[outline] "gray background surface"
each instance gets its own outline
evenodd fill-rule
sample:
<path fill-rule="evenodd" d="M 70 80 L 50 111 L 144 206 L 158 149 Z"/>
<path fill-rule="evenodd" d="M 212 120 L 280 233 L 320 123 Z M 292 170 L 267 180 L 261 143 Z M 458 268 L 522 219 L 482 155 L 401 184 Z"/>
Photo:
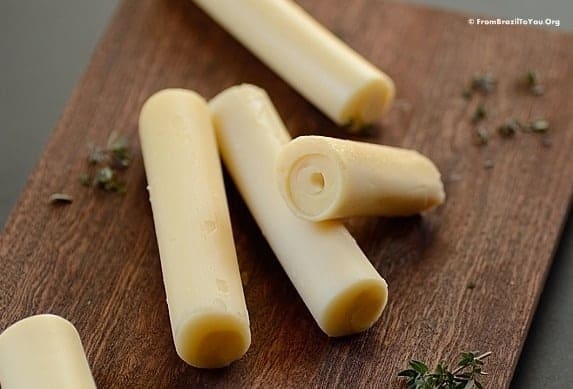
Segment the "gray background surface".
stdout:
<path fill-rule="evenodd" d="M 89 60 L 91 52 L 109 20 L 118 0 L 0 0 L 0 227 L 4 223 L 55 124 L 74 86 Z M 573 285 L 573 217 L 570 217 L 563 233 L 562 240 L 543 293 L 511 388 L 573 388 Z M 418 0 L 418 2 L 461 11 L 474 15 L 486 15 L 513 17 L 557 18 L 561 20 L 560 31 L 573 31 L 573 0 Z"/>

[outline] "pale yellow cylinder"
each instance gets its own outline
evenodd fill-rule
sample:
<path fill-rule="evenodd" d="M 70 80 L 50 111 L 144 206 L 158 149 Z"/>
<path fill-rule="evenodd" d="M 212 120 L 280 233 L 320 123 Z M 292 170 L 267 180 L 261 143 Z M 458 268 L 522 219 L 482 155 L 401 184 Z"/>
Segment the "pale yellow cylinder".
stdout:
<path fill-rule="evenodd" d="M 198 5 L 260 59 L 338 125 L 349 125 L 352 130 L 377 121 L 392 103 L 395 92 L 394 84 L 388 76 L 350 48 L 314 19 L 294 2 L 289 0 L 192 0 Z"/>
<path fill-rule="evenodd" d="M 353 216 L 408 216 L 426 211 L 444 202 L 445 194 L 440 172 L 431 160 L 414 150 L 320 136 L 301 136 L 291 141 L 282 148 L 277 159 L 277 183 L 283 198 L 291 210 L 297 215 L 308 220 L 321 221 Z"/>
<path fill-rule="evenodd" d="M 149 190 L 174 341 L 177 352 L 182 359 L 195 367 L 212 368 L 225 366 L 242 357 L 250 346 L 249 319 L 242 287 L 214 133 L 208 108 L 203 98 L 191 91 L 179 89 L 169 89 L 158 92 L 148 99 L 140 113 L 139 130 Z"/>
<path fill-rule="evenodd" d="M 59 316 L 48 314 L 43 314 L 26 318 L 15 323 L 6 329 L 0 336 L 0 384 L 3 389 L 30 389 L 34 388 L 53 389 L 96 389 L 78 332 L 70 322 Z"/>
<path fill-rule="evenodd" d="M 303 220 L 292 213 L 281 197 L 276 182 L 275 162 L 280 150 L 291 139 L 265 91 L 252 85 L 243 85 L 226 89 L 209 102 L 222 158 L 235 183 L 261 230 L 290 279 L 321 329 L 330 336 L 340 336 L 359 332 L 370 328 L 379 318 L 387 302 L 387 284 L 368 260 L 344 226 L 340 222 L 314 223 Z"/>

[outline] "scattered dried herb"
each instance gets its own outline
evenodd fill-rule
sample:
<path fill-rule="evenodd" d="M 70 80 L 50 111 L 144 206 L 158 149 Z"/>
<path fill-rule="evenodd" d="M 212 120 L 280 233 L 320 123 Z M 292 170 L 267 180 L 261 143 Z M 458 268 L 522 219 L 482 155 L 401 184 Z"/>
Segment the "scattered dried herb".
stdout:
<path fill-rule="evenodd" d="M 538 80 L 537 75 L 534 71 L 530 70 L 526 73 L 526 74 L 524 78 L 524 82 L 527 87 L 530 88 L 538 84 Z"/>
<path fill-rule="evenodd" d="M 105 150 L 103 150 L 95 145 L 91 143 L 89 144 L 88 145 L 88 163 L 92 165 L 94 165 L 102 162 L 106 160 L 106 155 Z"/>
<path fill-rule="evenodd" d="M 488 144 L 489 140 L 489 134 L 487 129 L 483 127 L 478 127 L 475 132 L 474 137 L 474 142 L 476 145 L 483 146 Z"/>
<path fill-rule="evenodd" d="M 131 162 L 131 154 L 128 146 L 129 142 L 125 135 L 119 135 L 113 131 L 108 140 L 107 150 L 110 154 L 113 164 L 118 167 L 123 168 L 128 167 Z"/>
<path fill-rule="evenodd" d="M 549 123 L 547 120 L 539 118 L 534 120 L 529 124 L 529 128 L 532 132 L 541 133 L 547 132 L 550 128 Z"/>
<path fill-rule="evenodd" d="M 114 177 L 114 171 L 109 167 L 105 167 L 100 169 L 96 172 L 96 173 L 93 180 L 93 185 L 96 186 L 105 185 L 112 181 Z"/>
<path fill-rule="evenodd" d="M 126 189 L 125 184 L 117 178 L 115 171 L 108 166 L 106 166 L 98 170 L 95 175 L 92 184 L 95 188 L 96 187 L 100 188 L 106 191 L 112 192 L 125 193 Z"/>
<path fill-rule="evenodd" d="M 471 82 L 471 91 L 478 92 L 485 95 L 489 94 L 495 90 L 497 84 L 497 80 L 493 76 L 491 73 L 484 73 L 484 74 L 474 77 Z"/>
<path fill-rule="evenodd" d="M 544 119 L 538 119 L 534 120 L 525 127 L 516 118 L 511 118 L 497 128 L 498 133 L 503 137 L 509 138 L 514 136 L 518 131 L 542 133 L 547 132 L 550 128 L 549 122 Z M 487 72 L 483 74 L 475 77 L 469 82 L 469 86 L 463 89 L 462 96 L 469 100 L 475 92 L 486 95 L 494 91 L 497 85 L 497 81 L 491 73 Z M 539 96 L 545 93 L 545 89 L 539 79 L 538 74 L 532 70 L 528 70 L 520 79 L 519 85 L 523 87 L 535 95 Z M 485 119 L 489 114 L 482 103 L 479 103 L 471 119 L 472 123 L 476 124 Z M 485 145 L 490 141 L 486 131 L 482 129 L 477 129 L 474 138 L 476 145 Z"/>
<path fill-rule="evenodd" d="M 483 95 L 487 95 L 494 91 L 496 87 L 497 82 L 491 73 L 486 72 L 484 74 L 473 77 L 469 83 L 468 86 L 463 89 L 460 95 L 467 100 L 471 99 L 474 93 L 479 93 Z"/>
<path fill-rule="evenodd" d="M 88 187 L 95 187 L 109 192 L 126 193 L 126 187 L 125 182 L 120 179 L 118 175 L 120 169 L 125 169 L 130 165 L 132 158 L 128 138 L 113 131 L 109 137 L 105 148 L 101 148 L 93 144 L 88 144 L 88 163 L 92 166 L 98 166 L 97 170 L 82 174 L 79 178 L 82 185 Z"/>
<path fill-rule="evenodd" d="M 487 116 L 487 112 L 483 104 L 479 103 L 472 117 L 472 123 L 477 123 L 486 118 Z"/>
<path fill-rule="evenodd" d="M 495 162 L 493 160 L 489 159 L 485 161 L 483 167 L 488 170 L 493 168 L 495 166 Z"/>
<path fill-rule="evenodd" d="M 68 204 L 73 202 L 73 197 L 67 194 L 61 193 L 53 193 L 49 198 L 49 203 L 54 204 Z"/>
<path fill-rule="evenodd" d="M 508 138 L 508 137 L 512 137 L 519 131 L 523 128 L 522 124 L 516 119 L 514 118 L 510 118 L 512 119 L 508 119 L 505 123 L 498 127 L 498 133 L 502 136 Z"/>
<path fill-rule="evenodd" d="M 530 93 L 536 96 L 540 96 L 544 94 L 545 90 L 544 86 L 540 83 L 536 72 L 529 70 L 523 78 L 522 83 L 525 87 Z"/>
<path fill-rule="evenodd" d="M 106 148 L 101 148 L 93 144 L 88 144 L 88 160 L 89 164 L 94 165 L 102 163 L 107 163 L 115 167 L 122 168 L 128 167 L 131 162 L 131 154 L 129 148 L 129 142 L 126 136 L 112 132 L 108 139 Z"/>
<path fill-rule="evenodd" d="M 469 88 L 464 88 L 461 93 L 462 97 L 468 100 L 473 96 L 472 90 Z"/>
<path fill-rule="evenodd" d="M 415 360 L 410 360 L 407 369 L 398 373 L 399 377 L 407 378 L 407 389 L 483 389 L 483 384 L 478 379 L 487 374 L 483 369 L 484 359 L 491 355 L 491 351 L 481 354 L 478 352 L 462 352 L 457 366 L 454 370 L 450 370 L 446 362 L 442 360 L 438 363 L 433 372 L 431 372 L 427 364 L 423 362 Z"/>

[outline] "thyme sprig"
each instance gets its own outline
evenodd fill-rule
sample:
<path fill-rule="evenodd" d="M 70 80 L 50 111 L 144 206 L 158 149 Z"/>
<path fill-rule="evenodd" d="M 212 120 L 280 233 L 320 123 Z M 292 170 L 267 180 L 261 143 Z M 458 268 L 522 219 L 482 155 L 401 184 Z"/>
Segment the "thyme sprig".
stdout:
<path fill-rule="evenodd" d="M 483 371 L 483 360 L 492 354 L 490 351 L 482 354 L 478 352 L 462 352 L 456 368 L 451 370 L 445 361 L 440 361 L 432 373 L 427 364 L 423 362 L 415 360 L 409 360 L 409 368 L 398 373 L 399 377 L 407 378 L 407 389 L 483 389 L 483 384 L 478 379 L 488 374 Z"/>

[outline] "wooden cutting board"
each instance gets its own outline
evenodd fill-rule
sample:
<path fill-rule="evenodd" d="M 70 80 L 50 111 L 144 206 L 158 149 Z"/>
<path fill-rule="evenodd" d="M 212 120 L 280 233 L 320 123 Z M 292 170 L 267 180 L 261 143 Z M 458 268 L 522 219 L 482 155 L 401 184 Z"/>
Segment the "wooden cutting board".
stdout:
<path fill-rule="evenodd" d="M 394 78 L 398 92 L 398 103 L 365 140 L 416 148 L 432 158 L 444 174 L 448 199 L 446 205 L 426 216 L 401 219 L 363 218 L 348 220 L 348 226 L 369 258 L 389 283 L 390 301 L 380 321 L 367 333 L 342 339 L 329 339 L 320 331 L 270 250 L 232 183 L 226 179 L 234 232 L 252 326 L 252 345 L 246 357 L 223 370 L 205 371 L 186 366 L 174 351 L 142 161 L 136 136 L 138 111 L 147 96 L 164 87 L 192 88 L 209 98 L 228 86 L 247 81 L 266 88 L 293 135 L 314 134 L 345 136 L 333 124 L 191 3 L 184 0 L 123 0 L 66 109 L 0 238 L 0 328 L 31 314 L 50 312 L 66 317 L 76 325 L 82 337 L 96 381 L 101 388 L 237 387 L 241 386 L 404 387 L 395 374 L 413 357 L 434 363 L 441 359 L 454 360 L 462 350 L 493 351 L 487 363 L 486 387 L 499 388 L 509 384 L 554 252 L 573 191 L 573 108 L 573 36 L 535 29 L 468 25 L 466 17 L 413 5 L 363 0 L 352 1 L 352 6 L 334 6 L 332 0 L 300 0 L 301 5 L 349 44 Z M 132 135 L 136 157 L 127 172 L 127 195 L 101 193 L 80 186 L 78 178 L 86 169 L 87 142 L 103 144 L 112 130 Z M 494 129 L 509 116 L 526 121 L 539 115 L 551 121 L 551 147 L 543 135 L 518 133 L 513 139 L 501 139 Z M 500 83 L 493 95 L 466 100 L 460 96 L 469 79 L 489 68 Z M 492 130 L 490 144 L 482 148 L 472 144 L 473 128 L 470 119 L 480 101 L 491 114 L 482 124 Z M 547 90 L 543 97 L 533 97 L 515 85 L 527 69 L 537 69 Z M 72 194 L 76 200 L 68 206 L 52 206 L 46 202 L 53 191 Z M 484 168 L 485 161 L 493 161 L 493 168 Z"/>

